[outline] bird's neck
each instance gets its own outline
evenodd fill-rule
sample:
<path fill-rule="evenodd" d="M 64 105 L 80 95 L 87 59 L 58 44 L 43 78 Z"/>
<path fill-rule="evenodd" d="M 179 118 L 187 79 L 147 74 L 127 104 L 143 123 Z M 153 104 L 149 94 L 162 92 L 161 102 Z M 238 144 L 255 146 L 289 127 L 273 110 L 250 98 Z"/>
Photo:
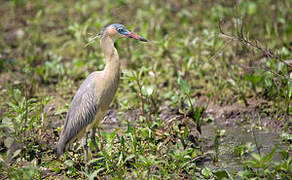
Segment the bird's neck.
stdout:
<path fill-rule="evenodd" d="M 117 51 L 115 47 L 114 46 L 114 39 L 113 39 L 109 36 L 103 36 L 100 41 L 100 44 L 105 57 L 105 64 L 106 62 L 105 71 L 105 77 L 108 78 L 114 78 L 114 79 L 119 77 L 120 69 L 119 56 Z"/>

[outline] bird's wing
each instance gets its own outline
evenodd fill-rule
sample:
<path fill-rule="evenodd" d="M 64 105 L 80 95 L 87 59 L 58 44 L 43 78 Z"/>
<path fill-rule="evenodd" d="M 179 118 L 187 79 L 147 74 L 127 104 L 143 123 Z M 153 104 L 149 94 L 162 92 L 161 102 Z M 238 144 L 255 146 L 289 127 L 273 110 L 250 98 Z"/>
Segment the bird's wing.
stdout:
<path fill-rule="evenodd" d="M 94 121 L 95 116 L 98 111 L 99 105 L 98 107 L 99 101 L 94 92 L 95 83 L 94 78 L 94 77 L 99 74 L 93 73 L 92 72 L 85 80 L 80 87 L 73 99 L 71 103 L 66 117 L 66 121 L 62 131 L 61 133 L 60 140 L 65 145 L 76 137 L 78 133 L 85 129 L 90 123 Z"/>

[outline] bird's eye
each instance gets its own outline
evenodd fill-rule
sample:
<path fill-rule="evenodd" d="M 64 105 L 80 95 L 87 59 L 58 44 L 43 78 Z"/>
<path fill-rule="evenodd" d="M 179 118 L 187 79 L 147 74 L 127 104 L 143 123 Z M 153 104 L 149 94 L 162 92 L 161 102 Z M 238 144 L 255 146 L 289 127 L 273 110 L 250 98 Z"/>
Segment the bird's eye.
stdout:
<path fill-rule="evenodd" d="M 122 33 L 120 32 L 124 32 L 124 29 L 120 28 L 116 30 L 118 30 L 118 32 Z"/>

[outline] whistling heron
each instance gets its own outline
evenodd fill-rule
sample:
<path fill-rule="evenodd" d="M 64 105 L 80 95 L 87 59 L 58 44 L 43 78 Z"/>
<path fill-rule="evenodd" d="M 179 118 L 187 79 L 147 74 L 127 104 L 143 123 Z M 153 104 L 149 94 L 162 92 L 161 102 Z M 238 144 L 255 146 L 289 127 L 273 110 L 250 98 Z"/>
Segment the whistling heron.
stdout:
<path fill-rule="evenodd" d="M 61 133 L 55 149 L 57 156 L 62 155 L 69 144 L 81 138 L 85 135 L 84 149 L 85 157 L 85 162 L 87 162 L 87 144 L 88 132 L 92 130 L 91 138 L 94 146 L 98 149 L 95 139 L 95 135 L 96 127 L 103 118 L 114 96 L 118 86 L 120 75 L 120 69 L 119 56 L 114 44 L 115 38 L 120 37 L 127 37 L 137 39 L 141 41 L 147 42 L 147 40 L 126 29 L 124 25 L 120 24 L 112 24 L 105 27 L 103 31 L 94 38 L 92 40 L 99 36 L 100 36 L 100 45 L 105 57 L 106 61 L 105 69 L 102 71 L 96 71 L 92 73 L 85 79 L 73 99 L 71 103 L 66 117 L 66 121 Z"/>

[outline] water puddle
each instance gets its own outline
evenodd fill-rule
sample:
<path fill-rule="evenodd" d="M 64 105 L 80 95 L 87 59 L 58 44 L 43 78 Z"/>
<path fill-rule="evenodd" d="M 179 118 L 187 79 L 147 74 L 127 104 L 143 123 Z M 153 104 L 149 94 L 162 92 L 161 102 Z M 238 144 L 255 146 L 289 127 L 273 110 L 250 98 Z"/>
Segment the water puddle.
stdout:
<path fill-rule="evenodd" d="M 209 125 L 202 126 L 202 136 L 207 139 L 213 143 L 218 130 L 225 130 L 224 136 L 220 138 L 219 151 L 218 159 L 219 161 L 215 163 L 212 161 L 206 161 L 203 165 L 208 167 L 213 170 L 220 169 L 225 169 L 231 172 L 232 170 L 237 171 L 242 170 L 242 159 L 246 160 L 248 158 L 247 154 L 254 153 L 258 153 L 257 148 L 258 146 L 261 153 L 267 154 L 267 153 L 271 152 L 274 147 L 277 146 L 279 147 L 277 149 L 285 150 L 289 148 L 289 144 L 282 141 L 278 135 L 269 131 L 256 129 L 252 132 L 246 132 L 244 129 L 237 127 L 217 126 L 212 124 L 207 124 Z M 241 159 L 235 155 L 234 150 L 238 146 L 243 146 L 251 148 L 245 156 Z M 279 153 L 275 153 L 272 159 L 274 161 L 281 161 L 281 156 Z M 211 154 L 215 155 L 214 146 L 208 150 Z"/>

